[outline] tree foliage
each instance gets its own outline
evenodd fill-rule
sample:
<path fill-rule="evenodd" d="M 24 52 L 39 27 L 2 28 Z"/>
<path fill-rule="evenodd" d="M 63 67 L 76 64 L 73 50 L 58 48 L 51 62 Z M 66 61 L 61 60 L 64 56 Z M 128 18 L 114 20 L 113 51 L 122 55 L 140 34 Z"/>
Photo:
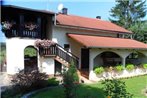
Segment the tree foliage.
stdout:
<path fill-rule="evenodd" d="M 72 63 L 67 71 L 64 71 L 63 76 L 63 83 L 65 90 L 65 94 L 66 96 L 64 97 L 69 98 L 75 98 L 75 94 L 76 95 L 74 91 L 76 87 L 76 84 L 79 83 L 79 79 L 75 65 Z"/>
<path fill-rule="evenodd" d="M 27 47 L 26 49 L 25 47 L 24 54 L 26 56 L 30 56 L 28 57 L 37 56 L 37 50 L 33 47 Z"/>
<path fill-rule="evenodd" d="M 0 45 L 0 64 L 3 64 L 5 62 L 6 58 L 6 44 L 1 42 Z"/>
<path fill-rule="evenodd" d="M 147 22 L 143 22 L 139 21 L 140 22 L 137 22 L 131 25 L 129 29 L 128 27 L 129 30 L 133 32 L 133 39 L 135 39 L 142 42 L 147 43 Z"/>
<path fill-rule="evenodd" d="M 117 0 L 116 3 L 115 7 L 112 8 L 110 12 L 111 12 L 110 17 L 111 15 L 110 21 L 127 29 L 133 32 L 133 38 L 140 41 L 145 42 L 147 42 L 147 38 L 144 37 L 146 37 L 147 29 L 147 22 L 146 22 L 142 19 L 146 16 L 147 8 L 146 10 L 146 6 L 145 4 L 146 0 Z"/>
<path fill-rule="evenodd" d="M 117 24 L 126 28 L 128 28 L 132 25 L 131 24 L 137 23 L 135 22 L 139 21 L 146 16 L 146 8 L 145 1 L 139 0 L 117 0 L 116 2 L 118 3 L 115 5 L 116 6 L 112 8 L 110 12 L 112 13 L 110 15 L 115 19 L 110 18 L 111 21 Z"/>
<path fill-rule="evenodd" d="M 103 90 L 104 90 L 106 96 L 109 96 L 111 98 L 132 98 L 133 95 L 127 92 L 125 82 L 115 79 L 109 80 L 107 79 L 103 81 L 102 84 L 104 84 Z"/>

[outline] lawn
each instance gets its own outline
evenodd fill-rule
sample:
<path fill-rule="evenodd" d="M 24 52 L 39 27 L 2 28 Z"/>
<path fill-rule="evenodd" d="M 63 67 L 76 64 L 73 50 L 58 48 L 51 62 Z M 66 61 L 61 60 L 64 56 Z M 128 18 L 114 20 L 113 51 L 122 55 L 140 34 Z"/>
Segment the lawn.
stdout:
<path fill-rule="evenodd" d="M 82 84 L 76 87 L 78 88 L 75 89 L 77 98 L 105 98 L 104 93 L 102 89 L 102 85 L 99 81 L 99 83 L 93 84 Z M 122 81 L 125 81 L 127 87 L 127 91 L 134 95 L 133 98 L 147 98 L 147 97 L 146 97 L 142 94 L 142 90 L 146 87 L 144 86 L 147 86 L 147 76 L 138 76 L 140 77 L 135 77 L 127 79 L 122 79 Z M 36 94 L 31 97 L 32 98 L 65 98 L 64 95 L 64 88 L 60 87 L 56 87 L 58 88 L 53 88 L 46 91 L 43 91 Z"/>
<path fill-rule="evenodd" d="M 123 79 L 123 81 L 125 81 L 127 87 L 127 91 L 134 95 L 133 98 L 147 98 L 147 96 L 143 96 L 142 92 L 143 88 L 144 90 L 146 86 L 147 88 L 147 75 L 145 76 L 136 77 L 128 79 Z"/>

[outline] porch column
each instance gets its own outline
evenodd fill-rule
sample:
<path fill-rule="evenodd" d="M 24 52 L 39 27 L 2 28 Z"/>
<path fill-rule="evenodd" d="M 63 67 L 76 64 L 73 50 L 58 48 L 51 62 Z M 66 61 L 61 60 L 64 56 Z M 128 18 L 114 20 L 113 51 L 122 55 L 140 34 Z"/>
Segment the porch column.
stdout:
<path fill-rule="evenodd" d="M 122 64 L 125 68 L 126 62 L 126 56 L 124 57 L 122 57 Z"/>
<path fill-rule="evenodd" d="M 94 68 L 94 62 L 93 64 L 94 60 L 93 62 L 94 56 L 94 54 L 92 50 L 90 48 L 89 55 L 89 80 L 94 80 L 95 76 L 94 75 L 93 66 Z"/>

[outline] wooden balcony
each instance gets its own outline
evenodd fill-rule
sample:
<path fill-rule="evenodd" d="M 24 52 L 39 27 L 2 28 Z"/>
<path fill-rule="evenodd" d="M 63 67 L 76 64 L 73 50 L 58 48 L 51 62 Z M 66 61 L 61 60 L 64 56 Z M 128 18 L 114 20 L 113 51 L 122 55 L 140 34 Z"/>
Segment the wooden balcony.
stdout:
<path fill-rule="evenodd" d="M 8 38 L 15 37 L 22 37 L 35 38 L 41 38 L 40 34 L 41 35 L 40 33 L 42 33 L 37 31 L 38 30 L 30 30 L 32 31 L 25 29 L 21 30 L 21 31 L 18 29 L 9 29 L 11 30 L 7 30 L 4 32 L 6 37 Z"/>

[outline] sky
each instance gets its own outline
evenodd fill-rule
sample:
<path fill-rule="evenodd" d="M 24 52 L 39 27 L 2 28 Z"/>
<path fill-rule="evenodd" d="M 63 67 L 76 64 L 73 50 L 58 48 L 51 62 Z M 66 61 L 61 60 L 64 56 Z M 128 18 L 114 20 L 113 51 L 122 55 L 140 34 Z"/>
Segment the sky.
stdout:
<path fill-rule="evenodd" d="M 91 18 L 95 18 L 97 16 L 101 16 L 101 19 L 105 20 L 109 20 L 110 16 L 110 12 L 111 8 L 115 6 L 115 0 L 3 0 L 5 1 L 4 4 L 7 5 L 14 5 L 24 7 L 35 9 L 43 10 L 47 10 L 55 12 L 59 12 L 58 7 L 59 4 L 63 4 L 64 7 L 68 8 L 68 14 L 76 15 L 81 16 L 89 17 Z M 0 42 L 5 41 L 5 39 L 4 34 L 0 32 Z M 147 15 L 145 19 L 147 20 Z M 147 6 L 147 1 L 146 4 Z"/>

